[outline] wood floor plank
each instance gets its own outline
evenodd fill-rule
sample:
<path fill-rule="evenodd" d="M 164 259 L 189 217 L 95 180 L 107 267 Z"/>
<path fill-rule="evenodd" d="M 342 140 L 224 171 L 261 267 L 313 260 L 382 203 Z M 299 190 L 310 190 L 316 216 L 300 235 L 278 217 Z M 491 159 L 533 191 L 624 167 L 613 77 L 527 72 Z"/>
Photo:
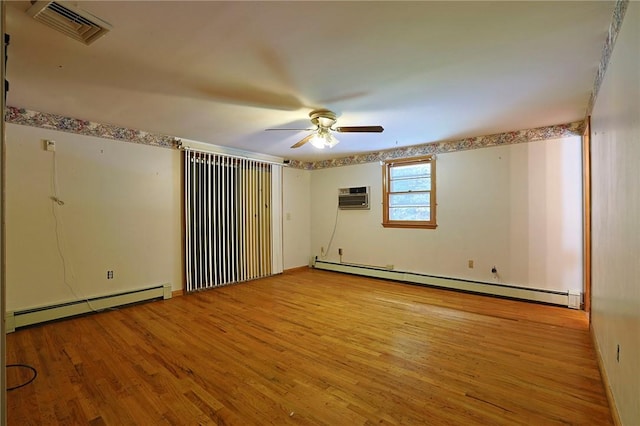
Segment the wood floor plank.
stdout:
<path fill-rule="evenodd" d="M 8 393 L 8 424 L 90 424 L 94 425 L 187 424 L 256 425 L 270 424 L 347 425 L 458 424 L 612 424 L 585 313 L 569 309 L 486 297 L 309 269 L 165 300 L 19 330 L 7 336 L 7 363 L 28 363 L 38 369 L 38 378 L 32 384 Z M 8 381 L 24 380 L 23 373 L 10 372 Z"/>

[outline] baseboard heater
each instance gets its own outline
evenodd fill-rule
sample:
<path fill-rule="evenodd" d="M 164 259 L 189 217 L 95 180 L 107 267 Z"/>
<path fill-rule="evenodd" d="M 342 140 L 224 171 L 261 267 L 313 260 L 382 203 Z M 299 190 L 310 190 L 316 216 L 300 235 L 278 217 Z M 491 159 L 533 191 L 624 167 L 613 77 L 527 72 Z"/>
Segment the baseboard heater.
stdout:
<path fill-rule="evenodd" d="M 91 298 L 87 300 L 81 300 L 53 305 L 39 307 L 18 311 L 7 312 L 5 318 L 6 332 L 12 332 L 21 327 L 27 326 L 50 321 L 115 307 L 157 299 L 169 299 L 172 295 L 171 284 L 165 284 L 152 287 L 114 294 Z"/>
<path fill-rule="evenodd" d="M 538 289 L 462 279 L 407 272 L 392 270 L 381 267 L 369 266 L 322 261 L 315 258 L 311 266 L 318 269 L 352 274 L 429 286 L 509 298 L 565 306 L 569 306 L 569 296 L 568 292 Z"/>

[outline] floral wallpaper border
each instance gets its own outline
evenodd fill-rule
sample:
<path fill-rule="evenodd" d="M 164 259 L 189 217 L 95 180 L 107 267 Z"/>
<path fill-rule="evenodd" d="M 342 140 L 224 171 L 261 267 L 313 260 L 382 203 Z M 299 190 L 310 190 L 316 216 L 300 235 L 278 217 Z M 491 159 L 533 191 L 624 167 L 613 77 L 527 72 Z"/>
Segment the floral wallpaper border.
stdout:
<path fill-rule="evenodd" d="M 367 163 L 382 161 L 399 158 L 405 158 L 433 154 L 446 153 L 504 145 L 508 145 L 536 141 L 554 139 L 571 136 L 582 136 L 585 121 L 578 121 L 570 123 L 482 136 L 466 138 L 458 140 L 437 142 L 374 152 L 365 153 L 334 159 L 312 162 L 303 162 L 291 159 L 288 166 L 303 169 L 310 170 Z"/>
<path fill-rule="evenodd" d="M 370 152 L 339 158 L 314 162 L 304 162 L 296 160 L 289 160 L 288 166 L 308 170 L 351 165 L 431 154 L 445 153 L 496 146 L 505 145 L 570 136 L 581 135 L 584 127 L 584 120 L 571 123 L 468 138 L 458 140 L 430 143 L 375 152 Z M 8 123 L 30 126 L 84 135 L 131 142 L 168 148 L 178 148 L 179 138 L 105 124 L 71 118 L 53 114 L 33 111 L 22 108 L 8 107 L 5 118 Z"/>
<path fill-rule="evenodd" d="M 120 127 L 113 125 L 94 122 L 66 117 L 54 114 L 39 112 L 8 106 L 5 116 L 5 121 L 9 123 L 73 133 L 87 136 L 91 136 L 136 143 L 169 148 L 175 148 L 179 139 L 171 136 L 150 133 L 144 131 Z"/>
<path fill-rule="evenodd" d="M 613 16 L 603 48 L 601 59 L 598 68 L 593 88 L 586 111 L 586 117 L 591 116 L 595 102 L 597 96 L 609 63 L 612 52 L 623 22 L 624 16 L 630 0 L 617 0 L 613 12 Z"/>

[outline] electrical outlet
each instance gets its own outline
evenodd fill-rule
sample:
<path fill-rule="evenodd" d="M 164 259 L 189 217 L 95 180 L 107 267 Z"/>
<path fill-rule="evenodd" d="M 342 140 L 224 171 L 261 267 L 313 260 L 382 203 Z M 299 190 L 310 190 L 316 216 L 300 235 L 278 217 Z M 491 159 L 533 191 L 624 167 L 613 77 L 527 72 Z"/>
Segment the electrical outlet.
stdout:
<path fill-rule="evenodd" d="M 338 249 L 338 253 L 341 257 L 343 253 L 343 252 L 342 248 L 340 248 Z"/>
<path fill-rule="evenodd" d="M 493 274 L 497 274 L 497 269 L 494 265 L 492 269 L 491 270 L 491 271 Z"/>
<path fill-rule="evenodd" d="M 51 140 L 43 140 L 44 148 L 47 151 L 54 152 L 55 150 L 55 141 Z"/>
<path fill-rule="evenodd" d="M 107 273 L 107 279 L 112 279 L 114 278 L 114 274 L 113 270 L 108 270 Z"/>
<path fill-rule="evenodd" d="M 468 260 L 468 268 L 473 269 L 474 267 L 474 261 L 472 260 Z"/>

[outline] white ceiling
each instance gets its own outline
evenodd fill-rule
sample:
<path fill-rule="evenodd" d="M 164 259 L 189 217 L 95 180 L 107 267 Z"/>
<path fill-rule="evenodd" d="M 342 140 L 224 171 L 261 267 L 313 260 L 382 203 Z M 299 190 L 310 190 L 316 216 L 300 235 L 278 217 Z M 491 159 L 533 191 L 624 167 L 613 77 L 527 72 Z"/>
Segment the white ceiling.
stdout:
<path fill-rule="evenodd" d="M 8 105 L 301 160 L 317 160 L 382 149 L 566 123 L 584 118 L 615 3 L 602 1 L 504 2 L 247 2 L 89 1 L 74 3 L 111 24 L 114 30 L 88 47 L 33 20 L 25 12 L 31 4 L 27 1 L 7 2 L 7 31 L 11 36 L 7 73 L 10 86 Z M 336 134 L 341 143 L 331 150 L 318 150 L 308 144 L 298 149 L 288 148 L 308 132 L 265 132 L 266 128 L 289 127 L 309 128 L 308 112 L 315 107 L 326 107 L 339 114 L 338 125 L 383 125 L 383 134 Z"/>

